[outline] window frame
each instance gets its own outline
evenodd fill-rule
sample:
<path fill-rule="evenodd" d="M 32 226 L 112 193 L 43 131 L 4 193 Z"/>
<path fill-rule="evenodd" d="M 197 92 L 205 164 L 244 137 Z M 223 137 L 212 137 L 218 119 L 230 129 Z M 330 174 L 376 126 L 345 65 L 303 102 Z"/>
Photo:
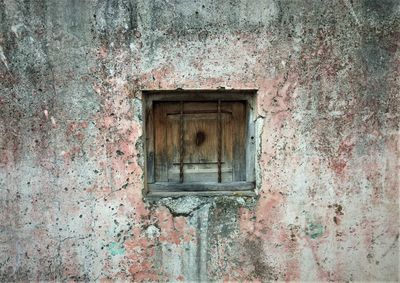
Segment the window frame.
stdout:
<path fill-rule="evenodd" d="M 144 195 L 147 197 L 172 197 L 192 195 L 209 196 L 227 195 L 246 196 L 255 196 L 255 157 L 256 153 L 255 132 L 255 102 L 257 90 L 252 89 L 248 90 L 182 90 L 142 90 L 143 110 L 143 126 L 145 162 L 144 167 Z M 154 115 L 153 110 L 154 102 L 193 102 L 191 101 L 201 102 L 218 101 L 242 101 L 246 103 L 246 131 L 245 144 L 246 176 L 245 181 L 239 181 L 218 183 L 214 182 L 190 183 L 155 182 L 155 159 L 154 142 L 155 138 L 154 133 Z"/>

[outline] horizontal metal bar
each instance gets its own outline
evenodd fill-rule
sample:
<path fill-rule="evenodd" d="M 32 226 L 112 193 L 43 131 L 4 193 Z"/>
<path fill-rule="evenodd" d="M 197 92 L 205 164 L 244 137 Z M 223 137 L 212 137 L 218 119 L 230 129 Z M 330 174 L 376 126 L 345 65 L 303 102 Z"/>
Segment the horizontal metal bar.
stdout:
<path fill-rule="evenodd" d="M 205 165 L 214 164 L 218 164 L 218 162 L 183 162 L 184 165 Z M 173 162 L 175 163 L 172 163 L 172 165 L 179 165 L 181 164 L 177 162 Z M 221 162 L 221 164 L 223 164 L 226 162 Z"/>
<path fill-rule="evenodd" d="M 214 110 L 187 110 L 182 112 L 183 115 L 190 114 L 218 114 L 218 112 Z M 182 113 L 179 111 L 173 111 L 171 112 L 167 112 L 167 115 L 177 115 Z M 221 113 L 230 114 L 232 114 L 232 111 L 225 110 L 221 110 Z M 191 101 L 184 101 L 187 103 L 193 102 Z M 212 102 L 214 101 L 209 101 Z M 209 102 L 208 100 L 207 102 Z"/>

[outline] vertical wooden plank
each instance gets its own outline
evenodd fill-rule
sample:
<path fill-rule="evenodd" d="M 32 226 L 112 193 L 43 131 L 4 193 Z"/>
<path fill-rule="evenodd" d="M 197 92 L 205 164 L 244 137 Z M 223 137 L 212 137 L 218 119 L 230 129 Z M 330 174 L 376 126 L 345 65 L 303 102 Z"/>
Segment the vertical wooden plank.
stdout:
<path fill-rule="evenodd" d="M 246 104 L 242 101 L 238 101 L 236 102 L 232 102 L 233 117 L 233 128 L 232 126 L 233 134 L 232 132 L 233 140 L 233 177 L 234 181 L 246 181 L 246 157 L 245 144 L 247 139 L 246 124 L 247 126 L 246 117 Z"/>
<path fill-rule="evenodd" d="M 232 107 L 232 102 L 221 102 L 222 122 L 222 127 L 221 131 L 222 139 L 222 145 L 221 158 L 222 162 L 221 166 L 222 174 L 222 178 L 221 182 L 230 182 L 234 181 L 233 176 L 233 126 L 232 122 L 233 118 Z"/>
<path fill-rule="evenodd" d="M 166 140 L 166 134 L 167 124 L 166 126 L 167 118 L 166 111 L 167 105 L 164 103 L 155 103 L 154 106 L 154 136 L 155 158 L 154 156 L 155 162 L 155 181 L 159 182 L 168 181 L 168 158 Z"/>
<path fill-rule="evenodd" d="M 168 105 L 166 108 L 166 138 L 166 155 L 168 160 L 167 165 L 168 170 L 167 173 L 167 182 L 179 182 L 180 176 L 179 172 L 180 164 L 180 103 L 167 103 L 164 105 Z M 178 173 L 174 173 L 177 168 Z"/>

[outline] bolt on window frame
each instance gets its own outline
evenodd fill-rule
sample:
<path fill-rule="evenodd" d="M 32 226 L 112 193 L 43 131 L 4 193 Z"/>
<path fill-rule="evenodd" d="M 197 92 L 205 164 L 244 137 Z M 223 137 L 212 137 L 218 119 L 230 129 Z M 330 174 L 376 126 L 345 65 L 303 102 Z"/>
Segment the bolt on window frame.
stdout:
<path fill-rule="evenodd" d="M 144 194 L 148 197 L 167 197 L 193 195 L 214 196 L 222 195 L 255 196 L 255 182 L 255 108 L 256 90 L 253 89 L 249 90 L 142 90 L 144 123 L 145 151 L 145 180 Z M 204 182 L 184 183 L 182 164 L 182 152 L 180 158 L 180 182 L 156 182 L 155 177 L 156 164 L 155 163 L 155 150 L 154 107 L 155 103 L 172 102 L 177 102 L 180 106 L 180 131 L 183 131 L 182 123 L 183 103 L 188 102 L 217 102 L 218 127 L 221 131 L 221 102 L 234 102 L 237 101 L 244 102 L 246 110 L 245 133 L 244 149 L 245 155 L 245 180 L 228 182 L 221 182 L 221 147 L 220 134 L 218 137 L 218 182 Z M 183 148 L 181 143 L 180 151 Z"/>

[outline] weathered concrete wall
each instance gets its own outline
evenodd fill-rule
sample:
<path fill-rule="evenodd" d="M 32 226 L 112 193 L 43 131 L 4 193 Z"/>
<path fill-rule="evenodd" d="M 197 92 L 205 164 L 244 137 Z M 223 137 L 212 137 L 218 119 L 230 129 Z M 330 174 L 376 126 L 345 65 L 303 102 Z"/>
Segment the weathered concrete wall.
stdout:
<path fill-rule="evenodd" d="M 21 280 L 93 280 L 98 279 L 155 280 L 365 280 L 399 280 L 399 75 L 400 8 L 398 0 L 291 1 L 287 0 L 182 1 L 172 0 L 70 0 L 0 0 L 0 281 Z M 153 204 L 142 197 L 143 182 L 142 89 L 173 89 L 178 88 L 258 88 L 257 145 L 258 198 L 196 198 L 166 199 Z"/>

